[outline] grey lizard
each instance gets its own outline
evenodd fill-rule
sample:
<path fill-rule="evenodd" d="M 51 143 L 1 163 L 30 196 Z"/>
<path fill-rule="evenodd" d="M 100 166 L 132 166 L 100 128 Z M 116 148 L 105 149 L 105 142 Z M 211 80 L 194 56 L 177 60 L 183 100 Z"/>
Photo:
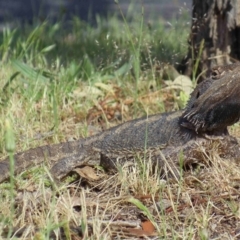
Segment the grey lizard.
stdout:
<path fill-rule="evenodd" d="M 185 110 L 149 116 L 133 120 L 116 126 L 94 136 L 72 142 L 68 142 L 52 145 L 39 147 L 19 153 L 14 156 L 15 162 L 15 174 L 20 173 L 35 164 L 39 164 L 46 159 L 50 161 L 52 175 L 56 179 L 60 179 L 73 170 L 76 166 L 91 165 L 101 165 L 107 169 L 116 169 L 117 164 L 127 160 L 132 160 L 137 154 L 143 157 L 150 156 L 154 164 L 164 168 L 166 159 L 170 164 L 172 159 L 174 163 L 169 165 L 174 169 L 178 167 L 178 155 L 181 151 L 185 156 L 186 162 L 190 159 L 197 161 L 198 156 L 197 151 L 194 151 L 198 144 L 208 146 L 210 140 L 204 137 L 206 133 L 211 136 L 218 135 L 222 136 L 223 140 L 219 139 L 221 147 L 227 155 L 235 157 L 239 155 L 239 147 L 236 139 L 230 136 L 227 131 L 227 126 L 231 125 L 237 121 L 239 117 L 239 110 L 234 113 L 233 108 L 239 107 L 236 98 L 238 93 L 235 87 L 240 81 L 238 72 L 240 65 L 233 66 L 231 65 L 224 70 L 219 69 L 212 72 L 212 76 L 197 86 L 193 92 Z M 9 178 L 9 159 L 7 158 L 0 162 L 0 183 Z M 224 96 L 225 102 L 221 100 L 221 96 Z M 230 114 L 225 114 L 229 109 Z M 226 89 L 221 86 L 226 85 Z M 223 107 L 223 111 L 218 110 Z"/>

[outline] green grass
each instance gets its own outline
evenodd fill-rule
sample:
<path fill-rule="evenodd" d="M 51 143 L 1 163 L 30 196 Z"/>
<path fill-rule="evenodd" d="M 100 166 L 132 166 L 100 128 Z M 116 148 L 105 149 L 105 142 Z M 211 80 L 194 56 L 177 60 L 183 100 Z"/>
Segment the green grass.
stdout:
<path fill-rule="evenodd" d="M 94 27 L 74 16 L 70 22 L 58 22 L 54 24 L 47 22 L 30 25 L 19 26 L 14 29 L 5 29 L 0 35 L 0 54 L 1 58 L 0 81 L 1 90 L 0 99 L 0 109 L 2 118 L 0 118 L 0 144 L 2 155 L 27 149 L 31 147 L 75 139 L 89 135 L 89 125 L 98 126 L 100 121 L 103 126 L 108 127 L 135 117 L 170 109 L 178 108 L 173 101 L 170 107 L 165 107 L 165 98 L 159 94 L 155 94 L 161 89 L 162 79 L 156 69 L 162 62 L 173 64 L 181 60 L 186 52 L 186 39 L 188 31 L 184 21 L 173 23 L 172 28 L 166 28 L 163 22 L 153 22 L 150 28 L 141 16 L 134 17 L 130 22 L 124 17 L 121 21 L 116 17 L 103 18 L 97 17 L 97 23 Z M 50 198 L 47 197 L 51 186 L 46 178 L 44 169 L 36 167 L 16 178 L 12 177 L 10 183 L 2 184 L 0 188 L 3 206 L 0 210 L 0 235 L 9 237 L 17 228 L 26 226 L 25 218 L 29 204 L 33 206 L 38 217 L 29 223 L 41 228 L 34 235 L 36 239 L 49 239 L 53 231 L 63 226 L 65 234 L 69 240 L 69 220 L 77 226 L 81 224 L 72 211 L 61 216 L 54 213 L 52 209 L 59 201 L 52 192 Z M 28 192 L 29 186 L 45 196 L 40 206 L 26 196 L 16 206 L 16 198 L 20 191 Z M 86 211 L 81 217 L 81 223 L 83 234 L 87 236 L 88 215 Z M 95 219 L 97 225 L 93 227 L 95 237 L 99 235 L 100 228 L 99 219 Z M 10 151 L 8 146 L 15 139 L 16 147 Z M 67 191 L 65 187 L 60 193 L 64 195 Z M 8 120 L 8 129 L 5 122 L 6 116 Z M 10 210 L 5 209 L 6 205 L 10 206 Z M 102 236 L 107 236 L 105 231 Z M 116 118 L 114 114 L 121 116 Z M 170 98 L 173 93 L 169 93 Z M 178 37 L 179 41 L 175 41 Z"/>
<path fill-rule="evenodd" d="M 172 66 L 181 61 L 187 51 L 187 39 L 189 28 L 185 18 L 171 21 L 171 28 L 158 20 L 149 24 L 145 22 L 140 13 L 131 19 L 112 17 L 105 19 L 97 17 L 97 23 L 94 27 L 74 16 L 70 22 L 58 22 L 54 24 L 47 22 L 30 25 L 19 26 L 14 29 L 5 29 L 0 35 L 0 54 L 1 58 L 0 79 L 0 148 L 3 157 L 16 151 L 23 151 L 32 147 L 86 137 L 100 130 L 134 118 L 149 114 L 178 109 L 183 106 L 187 98 L 185 93 L 166 86 L 165 80 L 174 80 L 177 75 Z M 237 213 L 235 199 L 230 199 L 227 205 L 214 197 L 225 193 L 216 173 L 219 169 L 224 171 L 225 180 L 231 187 L 231 173 L 238 170 L 233 166 L 225 167 L 226 163 L 217 163 L 213 171 L 206 173 L 201 180 L 201 173 L 183 179 L 179 183 L 173 182 L 167 183 L 152 172 L 151 161 L 135 159 L 141 166 L 122 167 L 117 175 L 109 176 L 100 168 L 94 171 L 100 182 L 94 183 L 89 180 L 74 184 L 70 188 L 67 184 L 76 178 L 72 176 L 57 188 L 49 182 L 47 166 L 35 167 L 17 176 L 12 176 L 11 181 L 0 185 L 0 236 L 7 237 L 14 233 L 13 238 L 18 239 L 17 232 L 26 227 L 21 237 L 35 239 L 60 239 L 64 236 L 68 239 L 80 239 L 80 235 L 87 239 L 109 239 L 123 233 L 130 237 L 138 238 L 141 233 L 132 231 L 133 226 L 139 227 L 140 215 L 149 220 L 155 228 L 155 233 L 144 232 L 144 234 L 154 234 L 163 239 L 206 239 L 208 224 L 214 222 L 217 230 L 222 214 L 219 219 L 213 215 L 215 208 L 211 201 L 215 201 L 216 206 L 225 206 L 226 215 Z M 220 158 L 214 157 L 216 162 Z M 209 193 L 209 198 L 204 197 Z M 164 69 L 168 69 L 166 74 Z"/>
<path fill-rule="evenodd" d="M 187 49 L 186 38 L 188 34 L 189 28 L 185 23 L 186 19 L 172 20 L 172 27 L 166 27 L 163 22 L 159 21 L 147 24 L 139 13 L 139 16 L 135 17 L 130 24 L 115 17 L 110 17 L 106 19 L 98 17 L 96 26 L 94 27 L 74 16 L 70 22 L 58 22 L 53 25 L 47 22 L 40 23 L 35 26 L 28 26 L 18 27 L 13 30 L 5 29 L 3 33 L 0 37 L 1 47 L 1 57 L 4 62 L 10 59 L 20 59 L 31 64 L 43 66 L 48 68 L 56 65 L 58 61 L 65 66 L 75 63 L 79 66 L 79 70 L 73 73 L 80 77 L 89 78 L 94 72 L 111 73 L 127 62 L 133 66 L 135 64 L 133 55 L 139 55 L 141 65 L 149 66 L 153 60 L 174 64 L 182 59 Z"/>
<path fill-rule="evenodd" d="M 5 115 L 12 114 L 11 118 L 22 128 L 26 125 L 31 126 L 31 122 L 38 122 L 37 130 L 42 131 L 43 122 L 48 121 L 48 130 L 58 131 L 60 120 L 69 114 L 63 108 L 67 106 L 70 116 L 78 115 L 83 122 L 87 113 L 99 99 L 114 91 L 105 85 L 110 83 L 115 87 L 119 87 L 121 98 L 134 98 L 130 112 L 134 109 L 134 117 L 146 113 L 146 106 L 142 106 L 137 99 L 141 95 L 149 93 L 149 89 L 142 82 L 154 82 L 155 90 L 161 89 L 161 78 L 155 70 L 161 62 L 173 64 L 180 61 L 186 52 L 186 39 L 188 31 L 184 21 L 173 22 L 172 28 L 166 28 L 162 22 L 158 21 L 152 24 L 151 28 L 143 21 L 140 14 L 129 23 L 110 16 L 109 19 L 97 18 L 97 25 L 93 26 L 75 17 L 68 23 L 60 22 L 53 24 L 46 22 L 32 26 L 25 25 L 14 29 L 5 29 L 0 36 L 0 55 L 2 60 L 0 108 Z M 163 102 L 158 102 L 151 112 L 164 111 L 165 107 Z M 83 95 L 86 90 L 93 93 L 90 99 Z M 19 112 L 9 110 L 16 107 Z M 19 117 L 20 111 L 24 118 Z M 26 136 L 27 142 L 30 136 Z M 37 113 L 36 104 L 39 109 Z"/>

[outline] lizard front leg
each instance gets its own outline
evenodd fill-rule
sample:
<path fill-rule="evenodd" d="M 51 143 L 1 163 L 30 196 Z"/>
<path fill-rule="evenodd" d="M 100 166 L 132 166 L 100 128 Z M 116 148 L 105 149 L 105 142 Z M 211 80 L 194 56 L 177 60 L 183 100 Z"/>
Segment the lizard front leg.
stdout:
<path fill-rule="evenodd" d="M 91 155 L 87 156 L 84 152 L 84 151 L 78 154 L 60 159 L 51 169 L 50 172 L 55 180 L 59 181 L 60 180 L 70 173 L 74 168 L 87 165 L 92 165 L 92 166 L 101 164 L 100 163 L 100 158 L 98 153 L 96 153 L 93 155 Z"/>

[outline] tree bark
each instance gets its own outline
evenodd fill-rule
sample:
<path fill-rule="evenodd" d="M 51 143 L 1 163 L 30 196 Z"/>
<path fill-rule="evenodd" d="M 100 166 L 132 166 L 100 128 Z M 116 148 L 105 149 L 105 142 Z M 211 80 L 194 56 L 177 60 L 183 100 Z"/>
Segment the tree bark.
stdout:
<path fill-rule="evenodd" d="M 192 19 L 192 26 L 188 44 L 189 42 L 189 48 L 187 56 L 183 61 L 182 70 L 185 74 L 195 77 L 202 73 L 202 77 L 206 76 L 207 70 L 216 65 L 223 65 L 235 62 L 240 58 L 240 0 L 193 0 Z M 203 44 L 201 48 L 201 43 Z"/>

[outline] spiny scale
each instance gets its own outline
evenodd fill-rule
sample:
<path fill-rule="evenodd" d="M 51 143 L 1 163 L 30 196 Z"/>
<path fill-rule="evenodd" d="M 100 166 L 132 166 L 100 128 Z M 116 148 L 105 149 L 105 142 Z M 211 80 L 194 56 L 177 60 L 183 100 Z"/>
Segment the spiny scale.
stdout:
<path fill-rule="evenodd" d="M 157 162 L 158 166 L 163 166 L 165 162 L 162 156 L 165 156 L 168 160 L 173 159 L 176 164 L 178 161 L 178 154 L 182 151 L 188 161 L 192 158 L 195 159 L 197 156 L 193 150 L 196 145 L 206 143 L 207 139 L 203 137 L 206 133 L 212 136 L 223 134 L 224 138 L 222 143 L 230 149 L 232 141 L 230 137 L 226 133 L 226 129 L 229 124 L 233 124 L 235 119 L 240 118 L 240 106 L 238 111 L 234 111 L 234 108 L 228 109 L 229 118 L 221 119 L 216 119 L 220 122 L 208 122 L 208 113 L 219 108 L 218 99 L 214 94 L 218 90 L 217 94 L 226 95 L 233 91 L 233 98 L 238 105 L 239 97 L 240 77 L 238 72 L 240 72 L 240 65 L 229 65 L 229 72 L 226 66 L 223 71 L 220 71 L 220 77 L 216 79 L 211 78 L 199 84 L 193 92 L 185 111 L 179 111 L 154 115 L 137 119 L 124 123 L 91 137 L 73 142 L 62 143 L 49 146 L 38 147 L 15 155 L 15 173 L 20 173 L 31 166 L 46 161 L 52 166 L 51 173 L 55 179 L 60 179 L 70 172 L 76 167 L 84 165 L 103 165 L 107 168 L 115 168 L 117 159 L 130 160 L 137 154 L 144 156 L 144 154 L 151 155 L 151 159 Z M 0 183 L 9 177 L 9 160 L 7 157 L 4 161 L 0 162 Z M 238 151 L 239 156 L 239 146 L 235 143 L 233 144 L 234 154 Z M 229 106 L 228 97 L 227 99 L 223 106 Z M 228 89 L 224 88 L 224 84 L 228 84 Z M 215 134 L 214 126 L 218 133 Z M 231 114 L 236 114 L 232 117 L 231 118 Z"/>

